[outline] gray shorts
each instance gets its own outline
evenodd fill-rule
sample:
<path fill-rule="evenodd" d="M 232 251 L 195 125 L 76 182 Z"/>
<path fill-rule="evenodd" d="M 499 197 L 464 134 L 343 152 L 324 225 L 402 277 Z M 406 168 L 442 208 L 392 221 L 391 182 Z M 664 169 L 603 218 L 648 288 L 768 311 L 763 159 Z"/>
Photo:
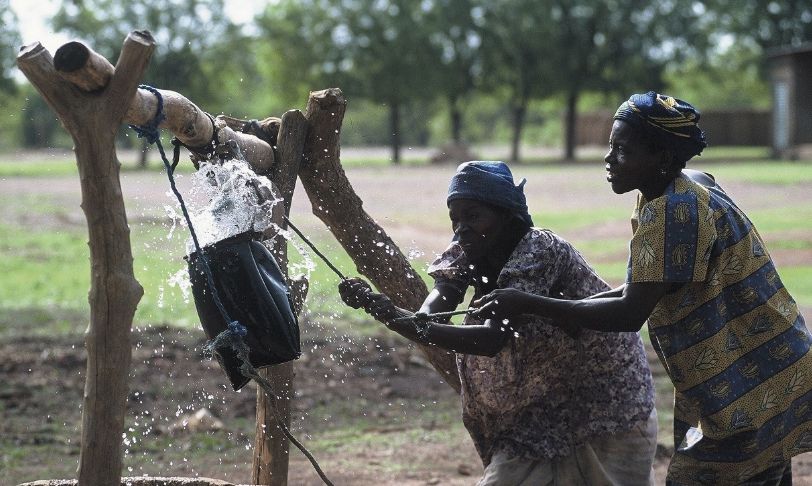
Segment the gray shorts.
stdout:
<path fill-rule="evenodd" d="M 656 410 L 652 410 L 648 419 L 637 424 L 632 430 L 604 437 L 597 438 L 578 448 L 568 456 L 552 459 L 541 459 L 537 460 L 507 457 L 504 453 L 495 453 L 477 486 L 650 486 L 654 484 L 653 463 L 656 450 L 658 425 Z"/>

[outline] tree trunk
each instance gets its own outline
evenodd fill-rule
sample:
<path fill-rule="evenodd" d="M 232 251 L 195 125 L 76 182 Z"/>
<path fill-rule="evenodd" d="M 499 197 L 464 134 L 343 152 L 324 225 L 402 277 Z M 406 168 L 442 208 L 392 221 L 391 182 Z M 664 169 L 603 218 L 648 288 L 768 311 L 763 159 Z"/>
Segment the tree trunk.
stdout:
<path fill-rule="evenodd" d="M 576 133 L 577 107 L 579 95 L 577 91 L 573 90 L 568 93 L 567 100 L 565 118 L 565 151 L 564 158 L 568 161 L 575 161 Z"/>
<path fill-rule="evenodd" d="M 450 123 L 451 137 L 455 145 L 460 146 L 462 142 L 461 131 L 462 133 L 462 113 L 459 104 L 459 97 L 451 95 L 449 98 L 449 109 Z"/>
<path fill-rule="evenodd" d="M 392 163 L 396 165 L 400 164 L 400 150 L 401 146 L 400 125 L 400 102 L 396 101 L 390 104 L 390 131 L 391 135 L 390 137 L 392 152 Z"/>
<path fill-rule="evenodd" d="M 82 196 L 81 206 L 87 218 L 91 267 L 91 287 L 89 292 L 90 322 L 86 335 L 87 367 L 82 412 L 82 436 L 78 473 L 79 486 L 112 485 L 121 483 L 122 443 L 131 357 L 130 339 L 133 315 L 144 291 L 134 276 L 131 244 L 119 177 L 120 164 L 115 153 L 115 135 L 155 47 L 154 40 L 148 32 L 133 32 L 125 40 L 117 66 L 107 79 L 103 90 L 90 92 L 58 72 L 51 54 L 38 43 L 23 47 L 17 59 L 19 67 L 49 104 L 73 139 L 80 179 Z"/>
<path fill-rule="evenodd" d="M 527 102 L 523 100 L 512 107 L 512 127 L 513 131 L 511 145 L 511 153 L 510 158 L 511 162 L 518 163 L 520 162 L 520 149 L 521 139 L 526 113 Z"/>

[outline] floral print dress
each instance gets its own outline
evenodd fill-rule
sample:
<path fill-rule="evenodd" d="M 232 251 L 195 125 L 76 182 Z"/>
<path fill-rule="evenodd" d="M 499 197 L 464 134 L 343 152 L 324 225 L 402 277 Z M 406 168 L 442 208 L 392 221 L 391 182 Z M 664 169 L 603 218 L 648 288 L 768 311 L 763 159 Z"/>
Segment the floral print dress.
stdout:
<path fill-rule="evenodd" d="M 648 418 L 654 406 L 654 389 L 642 341 L 637 333 L 608 333 L 584 330 L 574 339 L 546 319 L 533 316 L 521 316 L 505 331 L 511 333 L 508 344 L 493 357 L 458 354 L 457 361 L 462 388 L 461 393 L 463 420 L 485 465 L 498 450 L 516 458 L 550 459 L 571 454 L 574 448 L 594 438 L 632 429 L 639 422 Z M 572 245 L 549 230 L 533 228 L 521 239 L 498 276 L 497 287 L 518 289 L 535 294 L 566 299 L 581 299 L 609 289 L 608 285 L 600 278 Z M 462 291 L 473 283 L 471 267 L 459 245 L 453 244 L 429 266 L 429 273 L 439 285 L 454 285 Z M 469 315 L 463 325 L 484 324 Z"/>

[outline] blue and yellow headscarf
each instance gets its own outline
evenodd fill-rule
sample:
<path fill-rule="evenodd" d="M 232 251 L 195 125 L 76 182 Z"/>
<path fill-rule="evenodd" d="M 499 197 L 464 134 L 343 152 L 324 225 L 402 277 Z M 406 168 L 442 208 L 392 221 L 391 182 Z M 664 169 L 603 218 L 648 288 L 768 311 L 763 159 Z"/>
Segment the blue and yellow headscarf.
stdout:
<path fill-rule="evenodd" d="M 700 154 L 707 145 L 704 132 L 698 127 L 700 112 L 687 102 L 668 96 L 650 91 L 644 94 L 634 94 L 617 109 L 614 118 L 628 122 L 642 131 L 660 145 L 665 148 L 674 150 L 679 163 L 684 163 L 694 156 Z"/>

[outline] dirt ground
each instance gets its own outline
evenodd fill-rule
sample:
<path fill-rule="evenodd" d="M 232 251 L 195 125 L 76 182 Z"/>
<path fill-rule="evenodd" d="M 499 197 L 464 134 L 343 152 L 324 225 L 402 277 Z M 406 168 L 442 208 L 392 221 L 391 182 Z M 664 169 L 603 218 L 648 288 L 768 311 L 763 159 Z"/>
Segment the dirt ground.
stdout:
<path fill-rule="evenodd" d="M 361 339 L 348 339 L 318 316 L 303 315 L 303 356 L 296 365 L 293 433 L 312 451 L 327 474 L 336 485 L 474 485 L 483 468 L 459 420 L 457 397 L 424 362 L 419 352 L 384 333 Z M 202 332 L 135 323 L 125 462 L 126 475 L 213 477 L 236 483 L 249 483 L 255 399 L 253 384 L 238 394 L 225 387 L 221 369 L 204 353 Z M 0 317 L 0 325 L 20 327 L 13 337 L 0 341 L 0 442 L 6 452 L 12 444 L 24 457 L 0 457 L 0 485 L 74 475 L 78 458 L 85 351 L 80 336 L 29 336 L 23 329 L 49 319 L 85 320 L 84 316 L 49 315 L 47 310 L 31 309 Z M 414 249 L 427 255 L 442 249 L 448 238 L 444 197 L 450 166 L 384 168 L 346 170 L 367 211 L 383 225 L 404 252 Z M 576 168 L 575 173 L 532 170 L 533 179 L 528 184 L 529 206 L 587 210 L 604 205 L 632 206 L 633 195 L 618 197 L 607 190 L 599 168 Z M 79 205 L 79 181 L 68 177 L 31 179 L 19 178 L 0 180 L 0 191 L 8 195 L 32 193 L 48 187 L 48 195 L 66 210 L 56 217 L 14 221 L 24 225 L 51 226 L 85 224 Z M 169 201 L 161 173 L 125 173 L 122 180 L 130 221 L 165 216 L 161 207 Z M 768 206 L 810 195 L 810 188 L 800 185 L 781 189 L 780 195 L 752 185 L 732 184 L 727 187 L 743 208 Z M 321 484 L 309 464 L 298 451 L 292 448 L 289 485 Z M 298 188 L 291 216 L 306 232 L 324 232 L 323 225 L 310 215 L 309 203 Z M 570 237 L 627 238 L 628 221 L 591 226 Z M 181 417 L 205 408 L 222 424 L 196 431 L 176 426 Z M 812 453 L 795 460 L 795 485 L 812 485 Z M 778 266 L 812 261 L 810 252 L 775 252 Z M 659 451 L 656 472 L 661 485 L 670 452 L 666 446 Z M 408 199 L 410 204 L 392 205 L 392 195 Z M 668 396 L 659 396 L 658 402 L 668 403 Z"/>
<path fill-rule="evenodd" d="M 385 337 L 371 338 L 368 342 L 323 340 L 310 336 L 304 342 L 305 355 L 296 363 L 296 396 L 292 403 L 293 433 L 310 449 L 331 481 L 337 485 L 473 485 L 483 469 L 463 429 L 448 424 L 458 419 L 456 396 L 423 361 L 421 353 L 407 346 L 392 347 Z M 165 327 L 135 329 L 125 461 L 130 476 L 169 476 L 217 478 L 237 484 L 250 483 L 250 445 L 253 440 L 255 393 L 253 383 L 238 394 L 224 387 L 225 379 L 217 364 L 202 351 L 204 341 L 200 333 Z M 72 478 L 79 455 L 82 388 L 84 381 L 85 353 L 80 338 L 18 338 L 0 343 L 0 407 L 6 417 L 0 424 L 4 445 L 12 444 L 29 455 L 27 465 L 13 468 L 0 484 L 9 485 L 41 479 Z M 323 484 L 302 454 L 292 446 L 289 485 Z M 812 485 L 812 453 L 794 460 L 795 485 Z M 182 418 L 204 408 L 221 423 L 213 427 L 179 426 Z M 655 474 L 662 485 L 671 449 L 662 445 L 658 450 Z M 344 437 L 354 446 L 326 445 Z M 656 362 L 652 362 L 654 373 L 663 373 Z M 357 427 L 349 438 L 345 429 Z M 426 403 L 435 411 L 426 413 Z M 378 436 L 366 440 L 357 436 Z"/>
<path fill-rule="evenodd" d="M 471 445 L 460 442 L 460 451 L 446 450 L 449 444 L 416 438 L 422 446 L 393 449 L 386 441 L 372 441 L 386 449 L 326 447 L 311 443 L 310 437 L 323 435 L 321 422 L 338 435 L 324 440 L 341 440 L 341 429 L 361 422 L 363 435 L 397 435 L 411 429 L 442 434 L 447 425 L 439 420 L 456 409 L 455 395 L 422 361 L 419 354 L 404 347 L 394 352 L 383 339 L 373 339 L 365 343 L 327 341 L 309 338 L 304 342 L 305 354 L 296 364 L 293 434 L 312 452 L 334 484 L 468 484 L 480 469 Z M 134 331 L 133 367 L 128 404 L 128 445 L 124 460 L 132 475 L 210 477 L 237 483 L 250 483 L 250 466 L 256 391 L 253 383 L 238 394 L 225 387 L 225 378 L 216 362 L 203 352 L 203 334 L 166 327 L 152 327 Z M 0 480 L 3 485 L 44 478 L 43 471 L 71 473 L 78 461 L 80 410 L 84 380 L 85 353 L 80 338 L 31 338 L 21 337 L 0 343 L 0 371 L 3 377 L 0 395 L 0 404 L 7 419 L 0 422 L 0 437 L 29 452 L 31 463 L 14 469 L 14 476 Z M 289 484 L 320 484 L 308 461 L 292 446 Z M 178 427 L 183 417 L 205 408 L 221 425 Z M 398 465 L 421 464 L 416 470 L 390 470 L 385 461 L 396 454 Z M 442 410 L 442 415 L 421 413 L 419 407 L 427 402 Z M 49 454 L 60 454 L 59 464 L 54 464 Z"/>

